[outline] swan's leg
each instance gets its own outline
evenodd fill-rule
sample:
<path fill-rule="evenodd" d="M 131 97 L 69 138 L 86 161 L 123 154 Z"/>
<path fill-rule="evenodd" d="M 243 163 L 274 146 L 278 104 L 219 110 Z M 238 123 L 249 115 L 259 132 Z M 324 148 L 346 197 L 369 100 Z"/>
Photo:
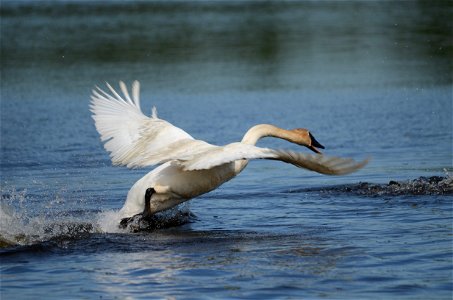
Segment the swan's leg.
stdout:
<path fill-rule="evenodd" d="M 156 193 L 154 188 L 148 188 L 145 193 L 145 206 L 143 212 L 138 214 L 131 217 L 123 218 L 120 222 L 120 223 L 119 227 L 124 229 L 125 228 L 131 223 L 136 223 L 141 221 L 139 220 L 146 220 L 150 221 L 152 219 L 153 215 L 151 214 L 150 207 L 150 203 L 152 195 L 152 194 Z"/>
<path fill-rule="evenodd" d="M 144 209 L 142 213 L 142 218 L 147 219 L 152 217 L 152 215 L 150 209 L 150 203 L 152 195 L 155 193 L 155 189 L 153 188 L 148 188 L 145 193 L 145 205 Z"/>

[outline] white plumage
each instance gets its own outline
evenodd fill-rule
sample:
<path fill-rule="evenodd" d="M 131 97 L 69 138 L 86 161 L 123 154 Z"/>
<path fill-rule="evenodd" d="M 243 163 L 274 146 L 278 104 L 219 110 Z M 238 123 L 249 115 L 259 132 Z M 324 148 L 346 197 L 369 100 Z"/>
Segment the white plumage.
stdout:
<path fill-rule="evenodd" d="M 183 130 L 158 117 L 154 107 L 150 118 L 141 112 L 139 94 L 140 83 L 136 80 L 132 86 L 132 98 L 124 83 L 120 82 L 123 98 L 107 83 L 111 95 L 98 87 L 93 90 L 91 108 L 96 127 L 101 136 L 105 149 L 109 152 L 113 164 L 136 168 L 161 164 L 135 183 L 128 193 L 127 199 L 121 211 L 122 217 L 130 217 L 143 211 L 145 191 L 149 188 L 154 188 L 155 192 L 152 196 L 150 210 L 151 214 L 170 208 L 199 195 L 210 191 L 239 174 L 251 159 L 270 159 L 283 161 L 302 168 L 329 175 L 340 175 L 350 173 L 363 167 L 368 161 L 357 162 L 353 160 L 326 156 L 318 154 L 313 155 L 284 150 L 276 150 L 254 146 L 261 137 L 269 136 L 281 138 L 297 144 L 305 146 L 318 153 L 317 147 L 323 148 L 306 129 L 285 130 L 272 125 L 262 124 L 252 127 L 244 136 L 241 142 L 232 143 L 225 146 L 216 146 L 194 138 Z"/>

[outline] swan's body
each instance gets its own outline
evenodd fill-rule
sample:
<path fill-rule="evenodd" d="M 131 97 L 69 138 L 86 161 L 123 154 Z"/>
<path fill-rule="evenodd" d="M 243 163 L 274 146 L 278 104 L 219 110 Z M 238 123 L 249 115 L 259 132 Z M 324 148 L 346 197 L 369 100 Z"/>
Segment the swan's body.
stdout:
<path fill-rule="evenodd" d="M 149 187 L 153 187 L 157 191 L 153 195 L 152 200 L 150 204 L 152 213 L 154 213 L 171 208 L 183 202 L 212 190 L 234 177 L 239 173 L 235 168 L 235 162 L 229 163 L 209 169 L 186 171 L 181 171 L 181 167 L 172 162 L 166 162 L 149 173 L 136 182 L 128 193 L 126 202 L 121 211 L 121 213 L 124 217 L 131 216 L 142 212 L 145 205 L 145 192 Z"/>
<path fill-rule="evenodd" d="M 155 108 L 151 117 L 146 117 L 141 111 L 139 97 L 139 84 L 136 80 L 132 87 L 132 99 L 124 83 L 119 82 L 125 100 L 109 85 L 111 95 L 99 89 L 93 91 L 91 109 L 96 126 L 114 165 L 125 165 L 132 168 L 160 165 L 136 182 L 128 193 L 126 201 L 120 212 L 122 217 L 131 217 L 145 211 L 145 194 L 151 187 L 153 191 L 146 213 L 151 215 L 170 208 L 214 189 L 238 175 L 247 166 L 249 159 L 267 159 L 280 160 L 304 168 L 324 174 L 333 175 L 347 174 L 359 169 L 365 165 L 366 161 L 358 163 L 352 160 L 325 156 L 318 154 L 314 155 L 256 147 L 256 143 L 261 137 L 271 136 L 281 138 L 306 147 L 318 153 L 317 147 L 323 148 L 306 129 L 285 130 L 272 125 L 262 124 L 252 127 L 244 136 L 241 142 L 229 144 L 225 146 L 217 146 L 195 139 L 183 130 L 157 117 Z"/>

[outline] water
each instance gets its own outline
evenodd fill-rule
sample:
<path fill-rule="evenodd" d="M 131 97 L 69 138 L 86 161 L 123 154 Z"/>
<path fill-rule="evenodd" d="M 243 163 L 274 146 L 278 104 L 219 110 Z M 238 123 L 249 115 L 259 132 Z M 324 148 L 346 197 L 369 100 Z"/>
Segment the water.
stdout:
<path fill-rule="evenodd" d="M 451 3 L 418 1 L 389 3 L 363 1 L 339 2 L 167 2 L 1 1 L 1 151 L 0 270 L 2 299 L 60 298 L 175 298 L 180 299 L 223 298 L 452 299 L 452 158 Z M 257 123 L 272 123 L 285 128 L 307 127 L 326 148 L 325 154 L 373 160 L 362 170 L 349 176 L 326 177 L 274 161 L 253 161 L 239 177 L 179 208 L 172 216 L 184 224 L 140 233 L 121 232 L 111 221 L 133 183 L 149 171 L 112 167 L 93 124 L 88 108 L 90 91 L 95 85 L 140 79 L 142 86 L 142 107 L 148 115 L 156 104 L 160 116 L 199 138 L 219 145 L 239 140 L 248 128 Z M 264 139 L 258 145 L 301 150 L 280 140 Z M 428 182 L 431 175 L 443 178 Z"/>

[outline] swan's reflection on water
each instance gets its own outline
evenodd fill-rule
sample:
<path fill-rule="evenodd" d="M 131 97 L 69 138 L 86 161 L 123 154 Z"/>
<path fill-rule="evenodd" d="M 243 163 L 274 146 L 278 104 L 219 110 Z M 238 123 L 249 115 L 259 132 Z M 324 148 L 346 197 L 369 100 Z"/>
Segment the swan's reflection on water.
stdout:
<path fill-rule="evenodd" d="M 250 232 L 222 231 L 195 231 L 180 229 L 168 229 L 149 233 L 135 234 L 132 239 L 130 235 L 110 235 L 111 242 L 117 244 L 130 244 L 121 251 L 121 247 L 98 255 L 103 269 L 94 273 L 93 280 L 100 286 L 104 286 L 111 296 L 130 295 L 138 285 L 142 287 L 138 290 L 143 291 L 143 286 L 150 286 L 149 294 L 158 297 L 183 295 L 191 289 L 221 290 L 226 289 L 233 291 L 244 285 L 256 292 L 262 289 L 274 289 L 278 292 L 278 286 L 292 286 L 300 288 L 304 277 L 303 285 L 307 284 L 307 278 L 316 281 L 319 275 L 327 273 L 335 268 L 337 262 L 344 256 L 358 250 L 350 248 L 328 248 L 327 242 L 315 236 L 293 235 L 284 235 Z"/>

